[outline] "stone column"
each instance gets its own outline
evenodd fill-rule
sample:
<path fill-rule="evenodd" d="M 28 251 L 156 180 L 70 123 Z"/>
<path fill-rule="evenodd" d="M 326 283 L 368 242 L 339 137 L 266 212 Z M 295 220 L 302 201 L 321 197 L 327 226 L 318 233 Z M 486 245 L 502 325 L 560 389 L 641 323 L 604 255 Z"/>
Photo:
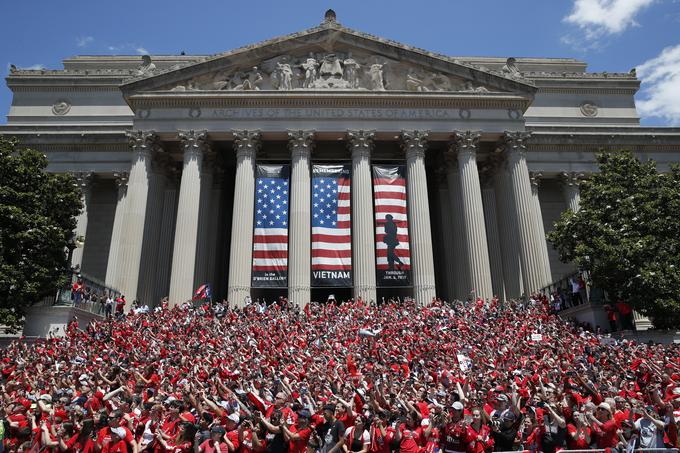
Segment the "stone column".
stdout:
<path fill-rule="evenodd" d="M 544 263 L 540 250 L 540 244 L 535 240 L 538 236 L 534 212 L 530 179 L 525 156 L 527 143 L 531 133 L 525 132 L 505 132 L 505 148 L 507 155 L 507 161 L 517 219 L 519 238 L 519 245 L 524 291 L 528 294 L 538 290 L 543 286 L 545 273 L 543 269 Z M 545 240 L 542 245 L 545 247 Z"/>
<path fill-rule="evenodd" d="M 121 236 L 121 252 L 119 260 L 120 279 L 119 288 L 126 297 L 129 306 L 135 298 L 136 300 L 140 273 L 140 268 L 147 209 L 147 201 L 149 190 L 151 164 L 153 155 L 158 148 L 157 138 L 154 132 L 137 130 L 128 133 L 132 150 L 132 163 L 129 176 L 125 220 Z"/>
<path fill-rule="evenodd" d="M 224 177 L 224 169 L 218 165 L 215 170 L 215 174 L 212 177 L 212 187 L 210 193 L 210 205 L 208 213 L 210 220 L 207 236 L 208 238 L 206 280 L 210 282 L 213 293 L 214 294 L 218 284 L 218 280 L 224 277 L 216 275 L 216 269 L 218 253 L 218 247 L 215 245 L 220 243 L 219 234 L 219 230 L 223 228 L 223 224 L 221 222 L 223 210 L 222 189 Z"/>
<path fill-rule="evenodd" d="M 506 299 L 519 299 L 523 292 L 520 255 L 519 251 L 517 218 L 514 201 L 511 180 L 503 162 L 496 172 L 494 180 L 498 227 L 499 228 L 502 259 L 503 279 Z"/>
<path fill-rule="evenodd" d="M 407 192 L 411 248 L 411 265 L 413 277 L 413 291 L 416 302 L 422 305 L 429 305 L 436 294 L 433 253 L 428 197 L 427 180 L 425 165 L 425 153 L 427 146 L 428 131 L 402 131 L 401 136 L 403 147 L 406 153 L 407 171 Z"/>
<path fill-rule="evenodd" d="M 119 290 L 119 256 L 121 245 L 121 237 L 123 226 L 125 222 L 125 205 L 127 193 L 128 173 L 126 172 L 114 173 L 115 182 L 117 187 L 117 201 L 115 211 L 108 256 L 105 283 L 109 286 Z"/>
<path fill-rule="evenodd" d="M 371 153 L 373 146 L 374 131 L 356 130 L 347 132 L 348 144 L 352 157 L 351 217 L 352 221 L 352 258 L 354 295 L 355 299 L 361 298 L 366 301 L 377 301 L 376 284 L 376 270 L 375 240 L 372 181 L 371 158 Z"/>
<path fill-rule="evenodd" d="M 311 293 L 311 197 L 310 158 L 314 143 L 314 131 L 288 131 L 288 145 L 292 158 L 289 225 L 289 241 L 288 258 L 289 280 L 288 284 L 289 292 L 288 297 L 292 304 L 301 308 L 305 307 L 310 301 Z"/>
<path fill-rule="evenodd" d="M 572 172 L 564 172 L 561 174 L 562 178 L 562 185 L 564 198 L 568 208 L 575 212 L 579 211 L 580 205 L 580 183 L 584 176 L 582 173 Z"/>
<path fill-rule="evenodd" d="M 80 243 L 79 238 L 86 238 L 88 219 L 88 210 L 90 202 L 93 176 L 91 172 L 81 172 L 72 174 L 76 180 L 76 184 L 81 190 L 83 207 L 77 218 L 77 224 L 74 232 L 76 240 L 76 243 Z M 72 267 L 78 266 L 82 270 L 82 261 L 85 243 L 81 243 L 81 246 L 77 247 L 73 250 L 71 264 Z"/>
<path fill-rule="evenodd" d="M 455 270 L 454 276 L 455 298 L 459 300 L 466 300 L 469 295 L 472 288 L 470 281 L 468 261 L 468 252 L 465 240 L 466 235 L 462 203 L 460 177 L 456 156 L 448 152 L 445 156 L 446 164 L 446 173 L 452 222 L 453 249 L 454 253 L 453 257 Z"/>
<path fill-rule="evenodd" d="M 252 247 L 255 174 L 255 165 L 256 153 L 260 145 L 260 131 L 234 131 L 234 148 L 237 154 L 232 224 L 229 268 L 228 291 L 227 299 L 232 306 L 243 307 L 246 296 L 250 296 L 252 260 Z"/>
<path fill-rule="evenodd" d="M 138 286 L 138 299 L 142 304 L 146 304 L 150 307 L 157 303 L 156 297 L 156 276 L 160 269 L 158 265 L 158 257 L 160 250 L 160 245 L 159 243 L 163 210 L 163 203 L 165 187 L 164 167 L 158 162 L 154 162 L 150 176 L 150 183 L 147 207 L 147 219 L 145 223 L 143 250 L 140 269 L 141 279 Z"/>
<path fill-rule="evenodd" d="M 456 298 L 455 281 L 456 270 L 453 231 L 453 218 L 449 190 L 447 184 L 447 171 L 443 169 L 437 172 L 438 185 L 439 189 L 439 199 L 441 216 L 441 223 L 444 254 L 445 278 L 447 300 L 451 301 Z"/>
<path fill-rule="evenodd" d="M 490 299 L 493 295 L 491 280 L 489 258 L 480 184 L 476 158 L 480 133 L 471 131 L 454 133 L 455 148 L 453 151 L 457 153 L 461 187 L 462 203 L 462 212 L 465 224 L 465 238 L 468 250 L 468 260 L 470 280 L 476 296 L 485 299 Z"/>
<path fill-rule="evenodd" d="M 207 283 L 213 284 L 209 275 L 209 271 L 211 255 L 210 250 L 215 248 L 215 239 L 210 236 L 211 226 L 216 220 L 217 211 L 212 210 L 213 177 L 215 165 L 215 160 L 213 156 L 204 156 L 204 160 L 201 172 L 200 205 L 199 203 L 196 266 L 193 287 L 197 288 L 201 285 Z"/>
<path fill-rule="evenodd" d="M 539 187 L 542 176 L 541 172 L 530 172 L 530 178 L 532 191 L 533 213 L 535 218 L 536 232 L 536 240 L 543 265 L 541 269 L 543 273 L 543 282 L 541 286 L 544 287 L 552 283 L 552 278 L 550 262 L 547 247 L 546 235 L 542 217 L 542 212 L 540 204 L 539 191 Z"/>
<path fill-rule="evenodd" d="M 183 150 L 183 166 L 180 185 L 174 241 L 169 297 L 170 306 L 180 304 L 192 298 L 196 266 L 196 258 L 199 221 L 199 209 L 201 201 L 201 173 L 204 154 L 208 148 L 207 139 L 207 131 L 198 131 L 190 130 L 179 133 Z"/>
<path fill-rule="evenodd" d="M 492 290 L 494 295 L 501 300 L 506 300 L 504 283 L 503 264 L 499 233 L 498 227 L 497 216 L 496 200 L 493 181 L 493 176 L 488 175 L 482 186 L 482 198 L 486 230 Z"/>
<path fill-rule="evenodd" d="M 179 175 L 174 167 L 169 169 L 168 173 L 165 178 L 165 184 L 166 188 L 163 195 L 163 207 L 162 222 L 159 240 L 158 271 L 156 278 L 156 291 L 153 303 L 158 304 L 160 299 L 168 296 L 172 263 L 173 243 L 176 221 L 178 183 Z"/>

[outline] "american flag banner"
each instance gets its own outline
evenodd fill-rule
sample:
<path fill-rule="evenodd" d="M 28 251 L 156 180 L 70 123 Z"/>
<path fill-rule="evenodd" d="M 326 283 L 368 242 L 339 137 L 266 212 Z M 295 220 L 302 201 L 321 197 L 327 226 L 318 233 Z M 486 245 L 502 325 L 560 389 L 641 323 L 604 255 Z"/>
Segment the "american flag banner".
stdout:
<path fill-rule="evenodd" d="M 288 274 L 288 228 L 290 167 L 286 165 L 257 165 L 256 171 L 253 246 L 252 281 L 252 287 L 286 287 Z"/>
<path fill-rule="evenodd" d="M 374 165 L 373 170 L 373 182 L 376 237 L 376 255 L 377 285 L 390 287 L 405 286 L 411 286 L 411 271 L 406 184 L 404 166 L 388 166 Z"/>
<path fill-rule="evenodd" d="M 312 272 L 311 285 L 318 287 L 347 287 L 352 285 L 351 213 L 351 194 L 350 165 L 313 165 L 312 172 L 312 244 L 311 251 L 312 259 L 311 268 Z"/>

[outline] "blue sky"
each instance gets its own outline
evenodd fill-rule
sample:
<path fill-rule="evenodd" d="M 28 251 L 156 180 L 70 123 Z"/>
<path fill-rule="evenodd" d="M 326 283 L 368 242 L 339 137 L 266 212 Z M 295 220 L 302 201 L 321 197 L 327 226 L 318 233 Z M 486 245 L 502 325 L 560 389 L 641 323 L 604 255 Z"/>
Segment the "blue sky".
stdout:
<path fill-rule="evenodd" d="M 571 57 L 588 61 L 590 71 L 627 72 L 635 66 L 644 85 L 637 98 L 643 125 L 680 125 L 680 0 L 420 0 L 364 0 L 214 1 L 202 0 L 184 1 L 118 0 L 114 2 L 70 0 L 24 0 L 5 2 L 3 25 L 0 29 L 0 68 L 6 76 L 10 62 L 19 67 L 62 68 L 61 59 L 74 55 L 125 54 L 177 54 L 183 50 L 188 54 L 211 54 L 311 27 L 320 22 L 327 7 L 335 9 L 339 22 L 348 27 L 445 54 L 460 56 Z M 3 83 L 0 87 L 0 122 L 4 124 L 12 94 Z"/>

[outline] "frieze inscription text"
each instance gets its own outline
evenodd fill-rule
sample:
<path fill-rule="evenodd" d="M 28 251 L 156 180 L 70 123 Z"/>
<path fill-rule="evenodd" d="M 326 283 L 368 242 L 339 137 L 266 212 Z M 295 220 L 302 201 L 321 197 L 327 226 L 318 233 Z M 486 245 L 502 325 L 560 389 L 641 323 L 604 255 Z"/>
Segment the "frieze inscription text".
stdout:
<path fill-rule="evenodd" d="M 459 118 L 458 109 L 381 109 L 359 108 L 258 108 L 233 109 L 227 108 L 225 109 L 213 109 L 209 116 L 214 118 L 235 119 L 252 119 L 256 118 L 267 119 L 336 119 L 340 118 L 357 119 L 386 119 L 390 120 L 401 119 L 444 120 Z"/>

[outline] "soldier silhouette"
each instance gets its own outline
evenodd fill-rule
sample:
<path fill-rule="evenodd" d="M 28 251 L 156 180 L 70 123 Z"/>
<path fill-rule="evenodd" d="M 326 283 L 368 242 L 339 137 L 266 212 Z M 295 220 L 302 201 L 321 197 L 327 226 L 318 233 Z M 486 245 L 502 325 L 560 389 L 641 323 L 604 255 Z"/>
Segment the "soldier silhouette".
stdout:
<path fill-rule="evenodd" d="M 396 254 L 395 250 L 399 243 L 397 235 L 398 228 L 391 214 L 386 214 L 384 226 L 385 232 L 383 241 L 387 246 L 387 252 L 388 270 L 394 270 L 395 262 L 399 264 L 399 271 L 404 264 Z"/>

